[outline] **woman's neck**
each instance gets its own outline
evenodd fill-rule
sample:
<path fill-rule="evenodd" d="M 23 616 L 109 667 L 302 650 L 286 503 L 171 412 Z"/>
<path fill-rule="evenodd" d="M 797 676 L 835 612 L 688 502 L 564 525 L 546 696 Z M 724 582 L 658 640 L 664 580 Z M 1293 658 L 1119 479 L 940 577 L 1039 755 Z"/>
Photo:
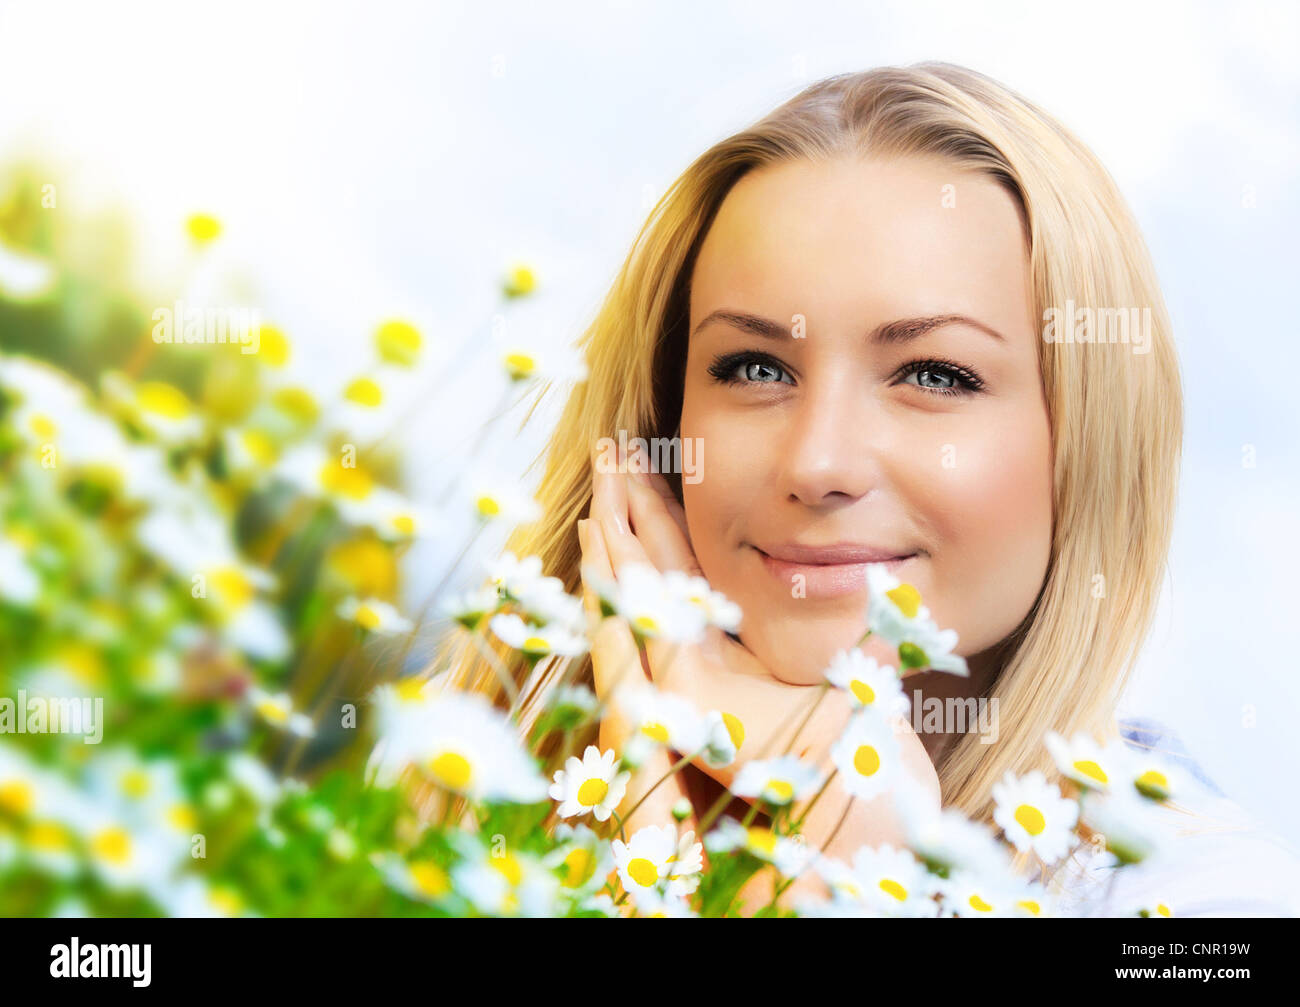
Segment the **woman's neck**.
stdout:
<path fill-rule="evenodd" d="M 967 659 L 969 676 L 962 676 L 931 670 L 908 675 L 902 689 L 912 703 L 911 723 L 932 762 L 937 765 L 943 756 L 964 734 L 997 731 L 997 706 L 986 699 L 1006 661 L 1006 646 L 1000 644 Z"/>

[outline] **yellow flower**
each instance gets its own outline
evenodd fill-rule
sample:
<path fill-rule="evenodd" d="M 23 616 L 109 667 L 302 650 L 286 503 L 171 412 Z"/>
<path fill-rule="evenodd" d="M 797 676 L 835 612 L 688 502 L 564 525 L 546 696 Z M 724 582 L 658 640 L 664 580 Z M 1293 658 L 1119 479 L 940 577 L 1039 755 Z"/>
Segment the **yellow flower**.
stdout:
<path fill-rule="evenodd" d="M 220 235 L 222 228 L 220 221 L 214 216 L 204 213 L 197 213 L 190 216 L 186 223 L 187 230 L 191 237 L 200 245 L 208 244 L 214 240 Z"/>
<path fill-rule="evenodd" d="M 527 266 L 520 264 L 511 268 L 506 277 L 503 286 L 503 291 L 508 298 L 515 298 L 525 296 L 533 292 L 536 286 L 536 277 L 533 271 Z"/>
<path fill-rule="evenodd" d="M 422 339 L 420 332 L 408 322 L 397 320 L 389 320 L 382 324 L 377 331 L 375 338 L 378 352 L 383 361 L 405 367 L 410 367 L 414 365 L 421 349 Z"/>

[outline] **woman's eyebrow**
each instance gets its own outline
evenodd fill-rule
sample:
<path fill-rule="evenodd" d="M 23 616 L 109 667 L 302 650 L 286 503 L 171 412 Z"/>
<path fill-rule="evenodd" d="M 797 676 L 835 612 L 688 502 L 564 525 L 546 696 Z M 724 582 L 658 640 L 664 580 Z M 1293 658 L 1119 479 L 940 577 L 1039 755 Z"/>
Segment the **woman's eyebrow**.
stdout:
<path fill-rule="evenodd" d="M 940 315 L 899 319 L 881 323 L 867 335 L 868 340 L 882 345 L 899 344 L 909 342 L 943 326 L 956 323 L 969 325 L 1002 342 L 1007 340 L 995 329 L 968 316 L 957 314 Z M 712 322 L 721 322 L 764 338 L 783 340 L 794 338 L 788 325 L 750 313 L 720 308 L 710 313 L 694 329 L 695 334 Z"/>

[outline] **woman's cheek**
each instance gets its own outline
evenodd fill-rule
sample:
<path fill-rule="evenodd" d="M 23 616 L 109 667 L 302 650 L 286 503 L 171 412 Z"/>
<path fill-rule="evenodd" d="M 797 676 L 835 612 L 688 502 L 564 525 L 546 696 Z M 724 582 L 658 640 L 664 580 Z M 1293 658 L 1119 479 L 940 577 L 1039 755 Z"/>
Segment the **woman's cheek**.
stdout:
<path fill-rule="evenodd" d="M 929 523 L 938 531 L 936 553 L 932 566 L 932 610 L 941 626 L 958 630 L 961 653 L 974 653 L 996 643 L 1016 628 L 1031 608 L 1044 577 L 1050 552 L 1051 524 L 1051 489 L 1048 439 L 1029 421 L 1017 428 L 989 431 L 989 436 L 958 444 L 953 468 L 946 470 L 928 504 Z"/>

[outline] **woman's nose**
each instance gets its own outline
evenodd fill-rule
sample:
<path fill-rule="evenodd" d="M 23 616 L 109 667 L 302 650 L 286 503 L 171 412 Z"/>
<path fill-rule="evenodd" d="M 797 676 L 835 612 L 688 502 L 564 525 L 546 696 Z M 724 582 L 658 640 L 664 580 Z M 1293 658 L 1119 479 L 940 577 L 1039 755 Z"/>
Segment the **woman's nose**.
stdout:
<path fill-rule="evenodd" d="M 785 456 L 780 467 L 783 493 L 812 507 L 822 507 L 836 503 L 849 503 L 866 495 L 878 481 L 880 471 L 876 440 L 882 435 L 880 411 L 872 404 L 868 391 L 847 374 L 841 373 L 816 384 L 805 384 L 807 393 L 798 400 L 791 411 L 789 432 L 782 447 Z"/>

